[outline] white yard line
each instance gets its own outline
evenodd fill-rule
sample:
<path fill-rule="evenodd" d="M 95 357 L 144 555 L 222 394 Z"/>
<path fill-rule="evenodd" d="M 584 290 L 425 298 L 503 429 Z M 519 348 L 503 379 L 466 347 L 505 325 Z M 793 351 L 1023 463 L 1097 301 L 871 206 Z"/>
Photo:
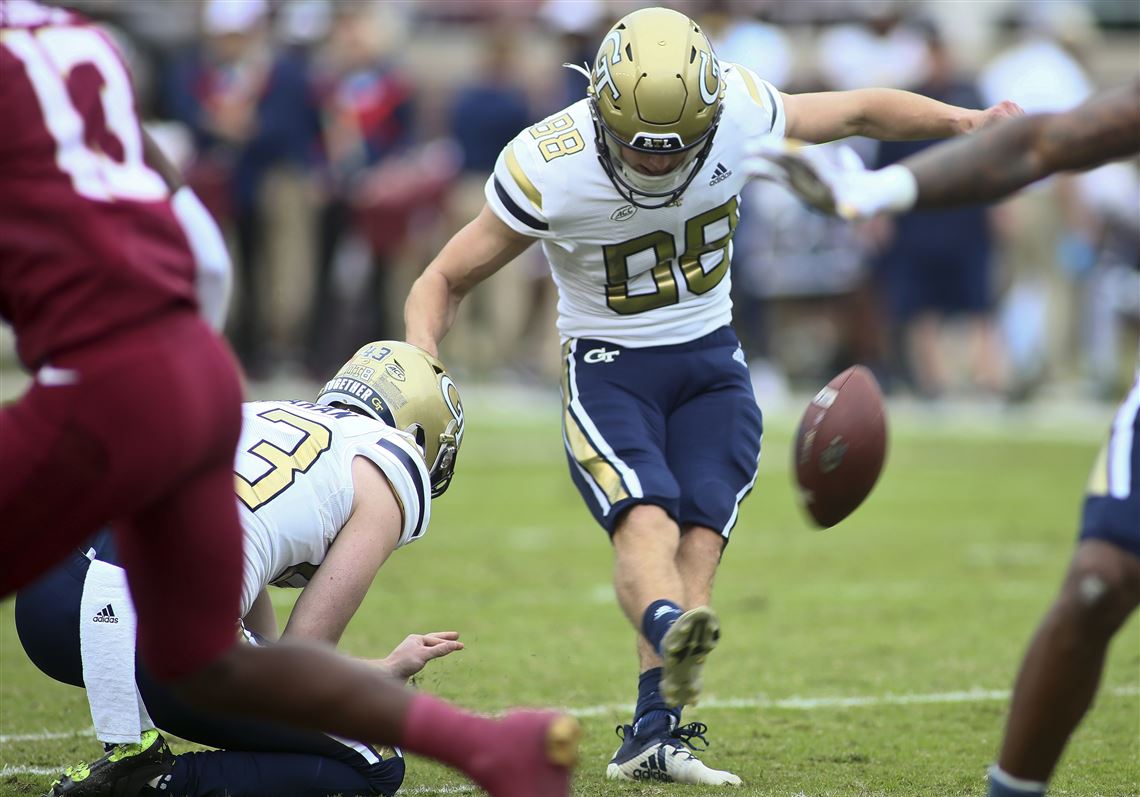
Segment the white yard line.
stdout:
<path fill-rule="evenodd" d="M 809 711 L 823 709 L 934 704 L 996 702 L 1007 701 L 1010 697 L 1010 690 L 972 689 L 971 690 L 939 693 L 908 693 L 873 696 L 829 697 L 795 697 L 776 699 L 759 696 L 747 698 L 721 698 L 711 697 L 703 700 L 693 711 L 732 709 L 777 709 Z M 604 704 L 595 706 L 563 709 L 569 714 L 583 718 L 632 712 L 634 704 Z M 1113 697 L 1134 697 L 1140 695 L 1140 687 L 1126 686 L 1107 689 L 1104 694 Z"/>
<path fill-rule="evenodd" d="M 64 767 L 63 765 L 54 768 L 22 766 L 6 766 L 0 768 L 0 778 L 9 776 L 26 775 L 58 775 Z"/>
<path fill-rule="evenodd" d="M 50 732 L 46 731 L 35 733 L 16 734 L 8 735 L 0 735 L 0 745 L 15 742 L 42 741 L 61 739 L 77 736 L 89 735 L 93 733 L 93 728 L 89 727 L 87 728 L 70 731 L 56 732 Z"/>

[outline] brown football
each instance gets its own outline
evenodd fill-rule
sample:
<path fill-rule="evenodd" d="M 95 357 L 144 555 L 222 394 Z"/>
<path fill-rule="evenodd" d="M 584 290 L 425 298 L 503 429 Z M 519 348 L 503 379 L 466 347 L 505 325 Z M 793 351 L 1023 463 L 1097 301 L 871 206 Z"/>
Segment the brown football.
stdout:
<path fill-rule="evenodd" d="M 853 366 L 832 379 L 813 399 L 803 415 L 794 443 L 793 462 L 801 500 L 806 510 L 819 526 L 827 528 L 839 523 L 858 507 L 872 490 L 884 464 L 887 440 L 885 407 L 881 391 L 872 373 L 864 366 Z"/>

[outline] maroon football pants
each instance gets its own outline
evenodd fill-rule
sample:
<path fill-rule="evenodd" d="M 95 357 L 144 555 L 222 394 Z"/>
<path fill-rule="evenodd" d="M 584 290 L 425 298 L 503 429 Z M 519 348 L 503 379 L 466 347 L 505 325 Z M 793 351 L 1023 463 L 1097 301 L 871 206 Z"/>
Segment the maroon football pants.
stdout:
<path fill-rule="evenodd" d="M 53 359 L 19 400 L 0 412 L 0 598 L 35 579 L 102 527 L 111 523 L 137 612 L 139 652 L 153 674 L 166 680 L 181 677 L 212 661 L 234 643 L 242 574 L 241 529 L 234 496 L 233 461 L 241 423 L 241 387 L 236 365 L 226 346 L 195 314 L 181 311 Z"/>

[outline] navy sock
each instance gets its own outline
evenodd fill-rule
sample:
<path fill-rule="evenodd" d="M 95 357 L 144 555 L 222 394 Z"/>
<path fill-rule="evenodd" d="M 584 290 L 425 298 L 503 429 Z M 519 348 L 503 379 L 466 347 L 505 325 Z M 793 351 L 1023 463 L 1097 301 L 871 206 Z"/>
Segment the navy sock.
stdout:
<path fill-rule="evenodd" d="M 683 612 L 680 606 L 670 600 L 658 600 L 651 603 L 644 612 L 641 624 L 642 633 L 656 652 L 660 653 L 662 640 L 669 628 L 673 625 Z"/>
<path fill-rule="evenodd" d="M 1046 784 L 1038 782 L 1016 778 L 1004 772 L 995 764 L 989 772 L 987 797 L 1044 797 L 1046 790 Z"/>
<path fill-rule="evenodd" d="M 681 714 L 681 707 L 671 708 L 666 705 L 660 693 L 661 668 L 654 668 L 639 675 L 638 690 L 638 699 L 634 714 L 634 735 L 641 736 L 648 734 L 652 736 L 668 732 L 679 725 Z"/>

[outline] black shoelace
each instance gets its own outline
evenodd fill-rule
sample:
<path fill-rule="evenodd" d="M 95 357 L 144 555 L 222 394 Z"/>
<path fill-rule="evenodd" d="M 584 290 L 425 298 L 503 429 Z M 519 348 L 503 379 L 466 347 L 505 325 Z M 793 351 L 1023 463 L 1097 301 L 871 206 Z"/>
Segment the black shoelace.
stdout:
<path fill-rule="evenodd" d="M 670 735 L 694 750 L 704 751 L 708 749 L 709 743 L 705 735 L 708 729 L 706 724 L 701 722 L 691 722 L 689 724 L 676 728 Z M 694 740 L 699 740 L 700 746 L 694 743 Z"/>

